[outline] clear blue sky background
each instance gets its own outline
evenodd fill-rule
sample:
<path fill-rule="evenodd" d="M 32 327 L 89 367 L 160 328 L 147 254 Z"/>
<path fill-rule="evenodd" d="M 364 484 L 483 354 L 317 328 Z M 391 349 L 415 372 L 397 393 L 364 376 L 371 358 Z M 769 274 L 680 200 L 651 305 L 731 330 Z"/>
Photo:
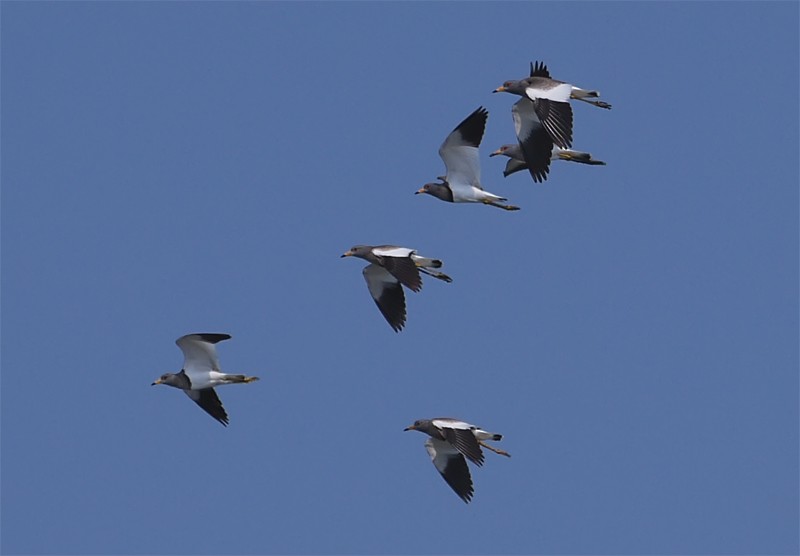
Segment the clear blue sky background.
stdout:
<path fill-rule="evenodd" d="M 6 553 L 398 553 L 797 554 L 798 539 L 798 3 L 94 3 L 2 3 L 2 551 Z M 575 104 L 575 146 L 609 162 L 605 168 L 554 162 L 549 182 L 536 186 L 524 173 L 502 178 L 503 162 L 487 154 L 513 137 L 512 96 L 489 93 L 505 80 L 526 76 L 530 60 L 545 60 L 554 77 L 602 92 L 612 111 Z M 408 328 L 395 335 L 374 307 L 361 276 L 362 262 L 338 257 L 356 243 L 395 243 L 443 259 L 453 284 L 428 279 L 422 293 L 408 295 Z M 491 111 L 481 156 L 484 186 L 523 207 L 516 214 L 481 206 L 450 205 L 412 192 L 444 171 L 436 149 L 453 127 L 480 104 Z M 511 460 L 488 454 L 485 467 L 473 470 L 476 498 L 467 506 L 450 491 L 428 460 L 421 434 L 401 430 L 417 418 L 452 415 L 504 434 Z M 162 372 L 179 370 L 183 358 L 173 340 L 189 332 L 229 332 L 234 339 L 219 346 L 223 370 L 261 375 L 260 383 L 220 389 L 232 423 L 224 429 L 176 390 L 149 385 Z"/>

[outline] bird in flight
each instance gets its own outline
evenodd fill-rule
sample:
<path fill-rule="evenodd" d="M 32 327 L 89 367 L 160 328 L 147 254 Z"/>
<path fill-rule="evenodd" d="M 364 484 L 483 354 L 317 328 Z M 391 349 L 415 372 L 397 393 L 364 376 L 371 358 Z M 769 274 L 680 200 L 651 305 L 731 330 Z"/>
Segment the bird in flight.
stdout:
<path fill-rule="evenodd" d="M 216 351 L 216 343 L 232 338 L 229 334 L 209 333 L 197 333 L 183 336 L 177 339 L 176 343 L 184 355 L 184 362 L 181 371 L 177 373 L 166 373 L 152 383 L 152 385 L 162 384 L 181 389 L 196 403 L 205 411 L 224 426 L 228 425 L 229 421 L 228 416 L 213 387 L 229 384 L 249 383 L 260 379 L 258 377 L 239 374 L 228 374 L 221 372 Z"/>

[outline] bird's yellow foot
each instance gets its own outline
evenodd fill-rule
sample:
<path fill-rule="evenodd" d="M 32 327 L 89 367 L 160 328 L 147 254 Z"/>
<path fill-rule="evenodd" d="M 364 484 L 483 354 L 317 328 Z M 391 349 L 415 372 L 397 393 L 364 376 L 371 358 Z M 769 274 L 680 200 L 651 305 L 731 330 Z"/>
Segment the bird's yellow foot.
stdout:
<path fill-rule="evenodd" d="M 505 450 L 500 449 L 488 444 L 481 440 L 479 440 L 478 443 L 485 448 L 490 450 L 500 455 L 503 455 L 510 458 L 511 456 L 509 453 L 504 451 Z"/>

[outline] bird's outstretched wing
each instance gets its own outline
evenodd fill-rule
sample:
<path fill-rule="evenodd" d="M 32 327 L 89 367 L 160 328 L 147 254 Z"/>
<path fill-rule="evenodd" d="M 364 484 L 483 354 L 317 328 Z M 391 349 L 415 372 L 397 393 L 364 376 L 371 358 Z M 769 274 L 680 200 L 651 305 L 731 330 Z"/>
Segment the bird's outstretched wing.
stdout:
<path fill-rule="evenodd" d="M 512 106 L 512 112 L 517 138 L 526 164 L 531 176 L 535 182 L 542 182 L 547 179 L 552 156 L 553 142 L 552 138 L 539 119 L 534 108 L 534 103 L 526 98 L 522 98 Z"/>
<path fill-rule="evenodd" d="M 224 426 L 227 426 L 229 422 L 228 416 L 218 396 L 213 388 L 207 388 L 200 390 L 183 390 L 187 395 L 191 399 L 205 411 Z"/>
<path fill-rule="evenodd" d="M 447 137 L 439 149 L 439 154 L 446 166 L 446 181 L 452 189 L 471 186 L 480 187 L 480 175 L 479 146 L 483 136 L 489 112 L 483 107 L 479 107 L 456 127 Z"/>
<path fill-rule="evenodd" d="M 429 437 L 424 444 L 436 469 L 451 488 L 465 503 L 469 503 L 474 493 L 473 483 L 467 463 L 463 455 L 447 442 Z"/>
<path fill-rule="evenodd" d="M 370 264 L 363 269 L 362 273 L 365 279 L 370 293 L 381 313 L 395 332 L 400 332 L 406 323 L 406 307 L 404 293 L 400 282 L 387 269 L 375 264 Z"/>

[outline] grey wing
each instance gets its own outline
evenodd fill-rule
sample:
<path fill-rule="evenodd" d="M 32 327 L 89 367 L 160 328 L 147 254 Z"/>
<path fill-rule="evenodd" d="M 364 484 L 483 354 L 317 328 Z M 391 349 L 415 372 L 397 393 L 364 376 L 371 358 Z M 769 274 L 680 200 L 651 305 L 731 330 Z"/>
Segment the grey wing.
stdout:
<path fill-rule="evenodd" d="M 227 426 L 229 422 L 228 416 L 218 396 L 213 388 L 207 388 L 200 390 L 183 390 L 187 395 L 191 399 L 205 411 L 224 426 Z"/>
<path fill-rule="evenodd" d="M 429 437 L 424 444 L 436 469 L 452 489 L 465 503 L 469 503 L 474 493 L 473 483 L 467 463 L 463 455 L 447 442 Z"/>
<path fill-rule="evenodd" d="M 366 281 L 370 293 L 381 313 L 395 332 L 400 332 L 406 323 L 406 307 L 403 289 L 399 281 L 383 267 L 371 263 L 363 269 L 362 273 Z"/>
<path fill-rule="evenodd" d="M 446 180 L 451 187 L 468 186 L 480 187 L 480 175 L 479 146 L 483 136 L 489 112 L 483 107 L 479 107 L 450 133 L 439 149 L 439 154 L 446 166 Z"/>
<path fill-rule="evenodd" d="M 512 106 L 512 115 L 519 144 L 525 159 L 525 163 L 534 181 L 539 182 L 546 180 L 549 170 L 553 147 L 553 140 L 539 119 L 534 106 L 534 102 L 526 98 L 522 98 Z"/>
<path fill-rule="evenodd" d="M 529 167 L 527 165 L 524 161 L 520 161 L 515 159 L 509 159 L 506 164 L 505 168 L 503 172 L 504 177 L 508 177 L 508 176 L 520 171 L 525 170 Z"/>
<path fill-rule="evenodd" d="M 191 380 L 193 372 L 198 372 L 219 371 L 219 363 L 216 351 L 215 344 L 231 338 L 229 334 L 218 334 L 203 333 L 199 334 L 191 334 L 183 336 L 176 340 L 176 343 L 182 351 L 184 355 L 184 364 L 183 368 Z"/>

